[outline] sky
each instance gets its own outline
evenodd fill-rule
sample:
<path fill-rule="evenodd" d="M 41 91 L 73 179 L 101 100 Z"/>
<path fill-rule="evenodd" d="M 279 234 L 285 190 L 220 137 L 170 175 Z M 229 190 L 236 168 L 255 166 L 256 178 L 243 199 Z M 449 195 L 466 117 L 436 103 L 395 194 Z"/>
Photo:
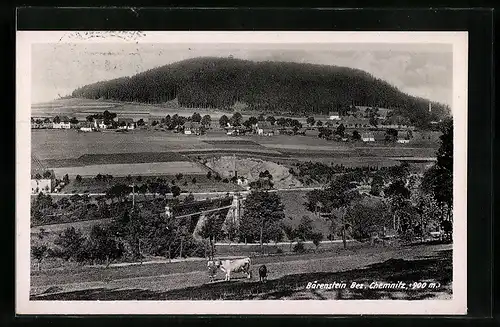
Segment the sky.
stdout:
<path fill-rule="evenodd" d="M 75 89 L 84 85 L 114 78 L 133 75 L 146 70 L 190 58 L 207 56 L 224 57 L 232 56 L 236 58 L 258 61 L 287 61 L 340 66 L 361 69 L 392 84 L 405 93 L 425 98 L 451 106 L 452 100 L 453 62 L 452 45 L 438 44 L 327 44 L 320 45 L 252 44 L 171 44 L 153 43 L 149 44 L 99 43 L 32 44 L 31 71 L 32 76 L 31 103 L 38 103 L 50 101 L 59 97 L 69 95 Z"/>

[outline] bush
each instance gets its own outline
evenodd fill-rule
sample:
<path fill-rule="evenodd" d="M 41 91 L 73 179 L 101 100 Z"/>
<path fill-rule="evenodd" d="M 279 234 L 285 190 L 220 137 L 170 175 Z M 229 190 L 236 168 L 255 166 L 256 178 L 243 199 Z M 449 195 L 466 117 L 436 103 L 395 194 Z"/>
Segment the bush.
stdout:
<path fill-rule="evenodd" d="M 85 239 L 80 231 L 75 229 L 74 227 L 69 227 L 62 232 L 54 242 L 60 249 L 59 253 L 63 259 L 67 260 L 72 259 L 77 259 L 77 257 L 82 248 L 83 242 L 84 244 Z"/>
<path fill-rule="evenodd" d="M 293 252 L 300 253 L 306 252 L 305 251 L 304 243 L 302 241 L 298 241 L 294 246 L 293 248 Z"/>

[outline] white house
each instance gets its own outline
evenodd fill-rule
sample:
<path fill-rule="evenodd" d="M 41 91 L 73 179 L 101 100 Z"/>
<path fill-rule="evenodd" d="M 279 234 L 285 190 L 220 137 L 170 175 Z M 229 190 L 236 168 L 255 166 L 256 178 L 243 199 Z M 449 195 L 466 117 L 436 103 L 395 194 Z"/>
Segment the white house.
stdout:
<path fill-rule="evenodd" d="M 274 129 L 273 125 L 269 122 L 258 122 L 256 125 L 256 131 L 258 135 L 261 135 L 270 136 L 274 135 Z"/>
<path fill-rule="evenodd" d="M 361 136 L 362 141 L 365 142 L 373 142 L 375 141 L 373 133 L 363 133 Z"/>
<path fill-rule="evenodd" d="M 248 185 L 248 181 L 247 178 L 243 177 L 244 176 L 239 176 L 237 179 L 237 185 L 243 186 L 247 186 Z"/>
<path fill-rule="evenodd" d="M 79 130 L 83 132 L 91 132 L 93 130 L 93 126 L 92 124 L 88 122 L 85 122 L 80 125 L 80 129 Z"/>
<path fill-rule="evenodd" d="M 337 112 L 330 112 L 329 115 L 329 120 L 341 120 L 340 114 Z"/>
<path fill-rule="evenodd" d="M 406 144 L 410 143 L 409 142 L 409 140 L 407 139 L 399 139 L 398 138 L 397 143 Z"/>
<path fill-rule="evenodd" d="M 47 193 L 52 191 L 52 183 L 51 179 L 31 179 L 31 193 L 33 194 L 37 194 L 41 192 L 43 193 Z"/>
<path fill-rule="evenodd" d="M 103 119 L 95 119 L 94 122 L 94 127 L 97 129 L 106 129 L 110 126 L 106 124 Z"/>
<path fill-rule="evenodd" d="M 196 122 L 186 123 L 184 130 L 184 134 L 187 135 L 195 134 L 199 135 L 200 133 L 200 123 Z"/>

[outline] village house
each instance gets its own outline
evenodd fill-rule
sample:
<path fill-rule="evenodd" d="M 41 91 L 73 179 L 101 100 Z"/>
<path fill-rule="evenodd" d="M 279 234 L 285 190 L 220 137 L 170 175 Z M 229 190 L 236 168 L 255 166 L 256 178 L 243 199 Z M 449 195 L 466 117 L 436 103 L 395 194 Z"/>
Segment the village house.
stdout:
<path fill-rule="evenodd" d="M 69 129 L 71 128 L 70 119 L 66 116 L 62 116 L 60 117 L 56 116 L 53 121 L 52 126 L 52 128 L 57 129 Z"/>
<path fill-rule="evenodd" d="M 378 119 L 383 120 L 387 119 L 388 114 L 392 111 L 391 109 L 383 108 L 378 107 L 377 115 Z M 368 118 L 368 110 L 376 107 L 366 106 L 356 106 L 357 109 L 363 116 Z"/>
<path fill-rule="evenodd" d="M 80 125 L 80 126 L 79 130 L 83 132 L 89 132 L 93 131 L 94 126 L 95 125 L 89 122 L 82 122 Z"/>
<path fill-rule="evenodd" d="M 118 121 L 118 129 L 125 130 L 134 130 L 135 128 L 135 123 L 133 119 L 131 118 L 119 118 Z"/>
<path fill-rule="evenodd" d="M 367 128 L 371 127 L 370 122 L 369 124 L 369 119 L 363 118 L 358 118 L 350 116 L 346 117 L 342 120 L 343 125 L 347 128 Z"/>
<path fill-rule="evenodd" d="M 39 194 L 40 192 L 45 193 L 50 193 L 52 190 L 52 180 L 50 179 L 31 179 L 31 193 L 34 194 Z"/>
<path fill-rule="evenodd" d="M 55 176 L 53 171 L 49 171 L 45 170 L 38 159 L 37 159 L 32 156 L 31 179 L 31 194 L 37 194 L 41 192 L 44 193 L 48 193 L 52 192 L 55 182 Z M 46 173 L 50 172 L 50 176 Z"/>
<path fill-rule="evenodd" d="M 242 186 L 244 187 L 248 185 L 248 179 L 242 176 L 239 176 L 237 179 L 237 185 Z"/>
<path fill-rule="evenodd" d="M 274 129 L 270 122 L 265 122 L 265 121 L 263 122 L 258 122 L 256 125 L 256 131 L 258 135 L 262 135 L 269 136 L 274 135 Z"/>
<path fill-rule="evenodd" d="M 362 133 L 361 138 L 362 141 L 365 142 L 374 142 L 375 140 L 373 133 L 369 132 L 367 133 Z"/>
<path fill-rule="evenodd" d="M 329 118 L 327 119 L 332 120 L 341 120 L 341 118 L 339 112 L 334 112 L 334 111 L 329 113 Z"/>
<path fill-rule="evenodd" d="M 33 129 L 37 129 L 46 128 L 46 124 L 44 123 L 43 119 L 39 118 L 33 118 L 32 116 L 31 121 L 31 128 Z"/>
<path fill-rule="evenodd" d="M 94 128 L 97 129 L 105 129 L 110 128 L 110 125 L 105 123 L 106 122 L 102 119 L 94 119 Z"/>
<path fill-rule="evenodd" d="M 398 138 L 397 143 L 405 144 L 408 144 L 409 143 L 409 139 L 399 139 Z"/>
<path fill-rule="evenodd" d="M 189 122 L 184 125 L 184 134 L 187 135 L 193 135 L 191 134 L 200 135 L 201 133 L 201 124 L 197 122 Z"/>

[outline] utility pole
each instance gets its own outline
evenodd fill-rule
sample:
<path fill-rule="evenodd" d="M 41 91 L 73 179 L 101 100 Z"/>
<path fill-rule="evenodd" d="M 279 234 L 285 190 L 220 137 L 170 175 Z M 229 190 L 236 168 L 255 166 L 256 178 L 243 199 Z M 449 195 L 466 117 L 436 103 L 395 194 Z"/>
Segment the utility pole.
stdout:
<path fill-rule="evenodd" d="M 234 175 L 237 179 L 236 163 L 236 157 L 234 153 L 233 156 L 233 163 Z"/>
<path fill-rule="evenodd" d="M 135 207 L 135 183 L 132 183 L 134 184 L 128 186 L 132 187 L 132 194 L 133 206 L 133 210 Z"/>

